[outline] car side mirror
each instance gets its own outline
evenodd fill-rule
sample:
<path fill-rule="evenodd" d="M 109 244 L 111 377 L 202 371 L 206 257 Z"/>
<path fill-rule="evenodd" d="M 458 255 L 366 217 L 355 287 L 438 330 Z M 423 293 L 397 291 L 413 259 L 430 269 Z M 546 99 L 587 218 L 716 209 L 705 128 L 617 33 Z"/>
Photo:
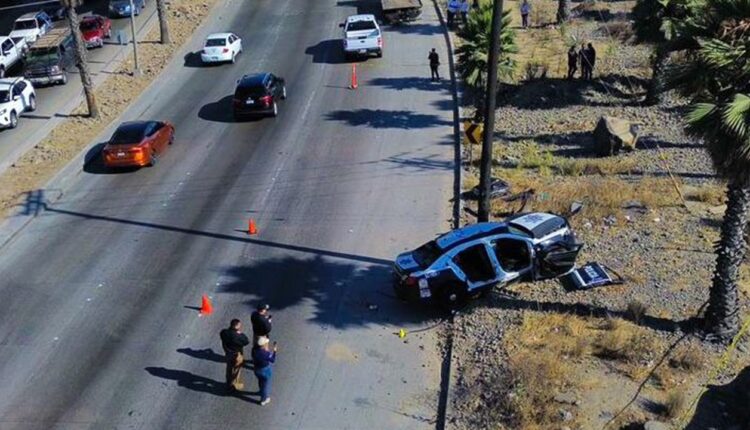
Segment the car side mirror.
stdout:
<path fill-rule="evenodd" d="M 567 216 L 572 216 L 578 214 L 583 208 L 583 204 L 579 202 L 573 202 L 570 207 L 569 210 L 569 215 Z"/>
<path fill-rule="evenodd" d="M 16 101 L 20 99 L 21 98 L 20 95 L 15 95 L 14 97 L 13 95 L 13 100 Z"/>

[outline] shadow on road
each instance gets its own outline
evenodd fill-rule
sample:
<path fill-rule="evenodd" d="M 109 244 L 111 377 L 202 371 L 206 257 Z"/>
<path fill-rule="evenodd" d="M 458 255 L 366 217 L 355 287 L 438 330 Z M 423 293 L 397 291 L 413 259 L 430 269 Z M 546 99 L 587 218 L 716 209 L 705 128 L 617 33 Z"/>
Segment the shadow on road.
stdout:
<path fill-rule="evenodd" d="M 141 168 L 136 167 L 129 167 L 113 168 L 105 166 L 102 155 L 102 151 L 106 143 L 98 143 L 88 150 L 88 151 L 84 157 L 83 171 L 92 174 L 122 174 L 135 172 Z"/>
<path fill-rule="evenodd" d="M 424 69 L 425 75 L 421 76 L 390 78 L 375 78 L 367 81 L 367 85 L 372 86 L 380 86 L 389 89 L 402 91 L 403 90 L 438 91 L 450 92 L 451 88 L 450 80 L 444 79 L 438 82 L 434 82 L 430 80 L 430 72 L 429 68 L 426 64 Z"/>
<path fill-rule="evenodd" d="M 224 364 L 226 363 L 224 355 L 216 353 L 210 348 L 201 349 L 183 348 L 175 350 L 179 353 L 184 354 L 193 358 Z M 243 365 L 244 369 L 253 370 L 252 362 L 247 358 Z"/>
<path fill-rule="evenodd" d="M 439 34 L 443 34 L 443 30 L 442 26 L 438 24 L 418 23 L 404 23 L 402 24 L 395 24 L 387 27 L 387 31 L 392 32 L 396 32 L 404 34 L 408 34 L 430 36 Z M 425 60 L 427 56 L 425 53 Z"/>
<path fill-rule="evenodd" d="M 214 395 L 222 397 L 235 397 L 245 401 L 258 404 L 259 401 L 246 397 L 252 393 L 240 391 L 234 394 L 227 393 L 226 383 L 190 373 L 186 371 L 166 368 L 162 367 L 146 367 L 145 370 L 153 376 L 164 379 L 176 381 L 178 386 L 186 388 L 190 390 Z"/>
<path fill-rule="evenodd" d="M 313 63 L 320 64 L 342 64 L 350 62 L 344 56 L 342 48 L 342 43 L 340 39 L 323 40 L 315 45 L 309 47 L 305 50 L 305 54 L 312 56 Z"/>
<path fill-rule="evenodd" d="M 336 2 L 336 6 L 341 7 L 347 7 L 356 8 L 356 14 L 372 14 L 379 18 L 381 10 L 379 2 L 368 1 L 358 0 L 340 0 Z"/>
<path fill-rule="evenodd" d="M 404 110 L 359 109 L 357 110 L 340 110 L 329 112 L 326 116 L 327 121 L 337 121 L 344 122 L 353 126 L 365 126 L 373 128 L 388 128 L 411 129 L 417 129 L 441 126 L 453 126 L 452 122 L 445 120 L 434 114 L 422 114 Z"/>
<path fill-rule="evenodd" d="M 188 52 L 184 57 L 184 67 L 193 68 L 200 68 L 205 67 L 203 63 L 200 56 L 200 52 Z"/>

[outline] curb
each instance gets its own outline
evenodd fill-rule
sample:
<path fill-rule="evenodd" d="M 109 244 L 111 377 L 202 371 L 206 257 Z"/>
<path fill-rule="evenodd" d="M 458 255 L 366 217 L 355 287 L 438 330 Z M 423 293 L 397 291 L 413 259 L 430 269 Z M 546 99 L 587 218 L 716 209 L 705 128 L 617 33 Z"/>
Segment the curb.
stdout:
<path fill-rule="evenodd" d="M 217 15 L 230 0 L 218 0 L 206 17 L 194 31 L 191 37 L 182 44 L 173 54 L 173 58 L 145 89 L 126 107 L 124 111 L 103 128 L 103 130 L 76 155 L 36 191 L 40 191 L 40 201 L 32 201 L 32 209 L 21 207 L 4 219 L 0 219 L 0 252 L 5 247 L 40 213 L 44 212 L 45 206 L 54 203 L 63 197 L 70 181 L 81 174 L 83 166 L 90 162 L 95 155 L 91 154 L 91 150 L 106 137 L 110 136 L 114 130 L 115 125 L 120 123 L 122 118 L 130 113 L 137 106 L 138 100 L 154 86 L 160 84 L 169 68 L 174 66 L 174 61 L 184 56 L 189 50 L 194 38 L 199 37 L 207 24 L 215 20 Z"/>
<path fill-rule="evenodd" d="M 5 160 L 0 161 L 0 174 L 4 173 L 8 168 L 16 162 L 31 149 L 44 139 L 61 123 L 68 118 L 61 116 L 53 115 L 46 125 L 38 129 L 20 145 L 15 150 L 11 152 Z M 111 66 L 118 66 L 132 51 L 129 44 L 120 47 L 119 51 L 105 64 L 101 71 L 92 76 L 95 89 L 103 83 L 108 77 L 108 72 L 112 72 Z M 86 99 L 82 87 L 78 96 L 69 100 L 56 114 L 68 115 Z M 157 12 L 156 7 L 141 25 L 137 32 L 136 38 L 142 39 L 154 26 L 158 19 L 155 19 Z M 73 73 L 77 76 L 77 72 Z"/>
<path fill-rule="evenodd" d="M 454 154 L 454 187 L 453 210 L 453 229 L 461 227 L 461 214 L 463 210 L 463 202 L 461 196 L 463 178 L 461 138 L 463 131 L 463 127 L 460 116 L 459 103 L 462 90 L 457 79 L 455 69 L 455 58 L 453 36 L 447 26 L 441 5 L 439 0 L 433 0 L 433 4 L 442 26 L 448 52 L 448 63 L 453 102 Z M 451 316 L 445 347 L 445 353 L 441 367 L 439 399 L 436 423 L 436 430 L 444 430 L 452 428 L 453 402 L 455 395 L 454 389 L 455 385 L 454 377 L 457 373 L 453 359 L 453 340 L 454 336 L 453 327 L 454 316 Z"/>

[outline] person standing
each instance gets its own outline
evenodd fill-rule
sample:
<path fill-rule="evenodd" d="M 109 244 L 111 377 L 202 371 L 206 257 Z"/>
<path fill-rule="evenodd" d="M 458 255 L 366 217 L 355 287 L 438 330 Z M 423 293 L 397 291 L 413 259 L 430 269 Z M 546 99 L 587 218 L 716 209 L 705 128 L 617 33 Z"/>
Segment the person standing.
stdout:
<path fill-rule="evenodd" d="M 272 327 L 271 323 L 272 317 L 269 313 L 270 305 L 263 303 L 257 306 L 256 311 L 251 314 L 251 322 L 254 336 L 253 343 L 255 345 L 260 337 L 269 337 Z"/>
<path fill-rule="evenodd" d="M 449 29 L 453 28 L 456 15 L 460 9 L 460 5 L 459 0 L 449 0 L 447 7 L 447 25 Z"/>
<path fill-rule="evenodd" d="M 595 49 L 592 44 L 593 43 L 588 43 L 586 53 L 586 57 L 588 65 L 588 79 L 593 79 L 593 71 L 595 66 L 596 60 L 596 53 Z"/>
<path fill-rule="evenodd" d="M 439 56 L 434 47 L 432 49 L 428 56 L 429 63 L 431 71 L 431 81 L 439 81 L 440 79 L 438 68 L 440 64 Z"/>
<path fill-rule="evenodd" d="M 261 397 L 260 405 L 264 406 L 271 402 L 270 394 L 271 380 L 273 374 L 272 367 L 275 362 L 277 350 L 275 341 L 272 351 L 270 347 L 270 340 L 266 337 L 260 337 L 257 342 L 257 347 L 254 347 L 253 351 L 254 373 L 258 381 L 260 397 Z"/>
<path fill-rule="evenodd" d="M 522 5 L 521 3 L 520 9 L 522 20 L 522 28 L 526 29 L 529 25 L 529 21 L 528 18 L 532 8 L 531 4 L 527 0 L 523 0 Z"/>
<path fill-rule="evenodd" d="M 225 379 L 226 377 L 227 390 L 231 392 L 244 389 L 244 385 L 241 380 L 241 371 L 244 361 L 243 348 L 249 344 L 249 340 L 246 335 L 241 332 L 241 321 L 238 319 L 232 319 L 228 328 L 223 329 L 220 334 L 223 349 L 225 353 L 226 367 Z"/>
<path fill-rule="evenodd" d="M 579 60 L 581 68 L 581 79 L 588 79 L 589 73 L 589 65 L 587 55 L 587 51 L 584 44 L 582 44 L 580 49 L 578 52 Z"/>
<path fill-rule="evenodd" d="M 470 8 L 469 0 L 462 0 L 460 4 L 460 12 L 463 25 L 466 26 L 468 21 L 468 15 Z"/>
<path fill-rule="evenodd" d="M 573 79 L 576 72 L 578 68 L 578 54 L 574 45 L 572 45 L 569 50 L 567 56 L 568 54 L 568 79 Z"/>

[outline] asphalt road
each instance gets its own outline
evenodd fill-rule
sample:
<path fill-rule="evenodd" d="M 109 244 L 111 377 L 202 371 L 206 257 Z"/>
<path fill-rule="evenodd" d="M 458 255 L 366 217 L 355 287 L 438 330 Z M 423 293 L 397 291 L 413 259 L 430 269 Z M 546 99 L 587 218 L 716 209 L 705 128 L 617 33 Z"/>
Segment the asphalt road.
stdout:
<path fill-rule="evenodd" d="M 39 140 L 45 136 L 49 130 L 40 135 L 39 131 L 55 121 L 68 115 L 71 109 L 76 107 L 83 92 L 77 68 L 67 70 L 69 79 L 66 85 L 39 86 L 36 90 L 38 107 L 36 111 L 22 114 L 17 129 L 0 129 L 0 165 L 6 158 L 16 155 L 15 151 L 19 144 L 31 139 Z M 123 30 L 130 37 L 130 20 L 125 18 L 112 19 L 113 37 L 105 42 L 104 47 L 87 50 L 92 75 L 97 79 L 97 75 L 110 73 L 118 64 L 116 57 L 124 48 L 131 49 L 117 44 L 116 33 Z M 43 9 L 45 5 L 14 7 L 25 3 L 15 1 L 0 2 L 0 34 L 6 35 L 10 33 L 14 20 L 25 13 Z M 107 16 L 108 0 L 89 0 L 78 8 L 81 14 L 95 13 Z M 155 0 L 147 0 L 146 7 L 136 19 L 136 31 L 140 31 L 145 25 L 148 17 L 155 14 Z M 9 76 L 17 76 L 22 74 L 22 68 L 19 64 L 9 71 Z M 55 25 L 67 25 L 65 21 L 58 21 Z"/>
<path fill-rule="evenodd" d="M 0 320 L 0 429 L 206 429 L 249 428 L 282 429 L 435 429 L 440 381 L 440 365 L 435 330 L 416 331 L 436 323 L 437 313 L 397 302 L 390 288 L 390 261 L 396 253 L 424 242 L 449 227 L 453 178 L 453 102 L 448 82 L 430 83 L 426 55 L 433 46 L 446 58 L 444 38 L 434 10 L 427 3 L 422 21 L 385 31 L 385 57 L 358 63 L 359 90 L 349 90 L 350 65 L 344 62 L 337 41 L 343 17 L 370 7 L 373 1 L 226 0 L 196 38 L 217 30 L 233 30 L 243 38 L 246 50 L 235 65 L 195 68 L 192 54 L 169 66 L 153 87 L 126 112 L 123 119 L 154 118 L 171 120 L 177 127 L 177 140 L 156 167 L 109 174 L 95 162 L 30 195 L 24 213 L 37 217 L 0 250 L 0 295 L 4 306 Z M 280 346 L 270 406 L 258 407 L 254 377 L 246 372 L 248 395 L 226 397 L 218 332 L 233 316 L 246 320 L 257 301 L 269 302 L 274 316 L 273 336 Z M 243 73 L 272 70 L 287 79 L 289 96 L 276 119 L 234 123 L 228 108 L 236 79 Z M 195 309 L 203 292 L 213 297 L 214 314 L 200 318 Z M 250 237 L 244 232 L 250 217 L 256 220 L 260 234 Z M 404 340 L 395 335 L 401 327 L 410 331 Z M 194 40 L 190 48 L 198 50 L 202 41 Z"/>

